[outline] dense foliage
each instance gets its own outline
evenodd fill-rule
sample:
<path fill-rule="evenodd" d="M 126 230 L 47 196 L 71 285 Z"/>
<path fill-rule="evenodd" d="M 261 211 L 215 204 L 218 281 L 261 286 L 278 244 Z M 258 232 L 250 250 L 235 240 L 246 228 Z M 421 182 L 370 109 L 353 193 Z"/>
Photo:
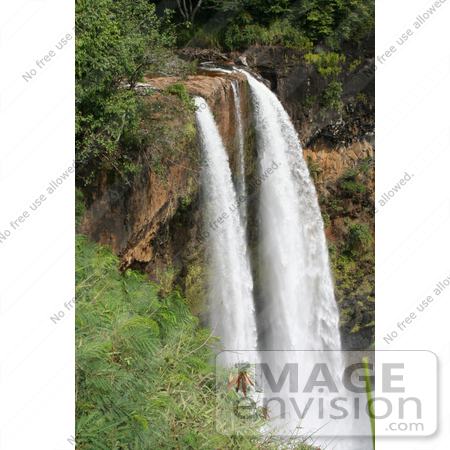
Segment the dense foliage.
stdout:
<path fill-rule="evenodd" d="M 196 318 L 191 315 L 186 304 L 177 291 L 162 290 L 157 284 L 145 282 L 145 275 L 128 269 L 123 276 L 118 269 L 118 259 L 108 247 L 101 247 L 81 235 L 76 236 L 76 441 L 78 449 L 100 450 L 195 449 L 278 449 L 282 443 L 268 435 L 259 437 L 261 424 L 265 421 L 262 411 L 243 425 L 234 422 L 233 433 L 229 433 L 228 415 L 221 416 L 224 409 L 229 411 L 243 394 L 227 387 L 230 373 L 237 377 L 239 373 L 235 370 L 220 368 L 214 371 L 214 354 L 219 342 L 209 331 L 200 327 Z M 290 448 L 309 449 L 300 439 L 294 446 L 291 440 Z"/>
<path fill-rule="evenodd" d="M 191 23 L 194 19 L 190 18 L 189 29 L 181 33 L 181 44 L 187 42 L 218 46 L 224 49 L 242 49 L 255 44 L 279 44 L 292 47 L 309 49 L 314 43 L 323 42 L 333 50 L 339 49 L 342 42 L 351 41 L 358 43 L 374 26 L 374 0 L 225 0 L 206 0 L 198 12 L 195 26 Z M 180 14 L 179 19 L 185 22 L 185 16 Z"/>
<path fill-rule="evenodd" d="M 298 21 L 300 27 L 311 40 L 316 41 L 322 39 L 333 48 L 339 48 L 340 43 L 344 41 L 351 40 L 357 43 L 373 26 L 374 22 L 375 6 L 374 0 L 305 0 L 300 8 L 301 12 Z"/>
<path fill-rule="evenodd" d="M 179 74 L 188 69 L 180 60 L 174 57 L 170 49 L 174 44 L 174 36 L 166 16 L 158 18 L 155 13 L 155 5 L 143 0 L 76 0 L 76 58 L 75 63 L 76 85 L 76 150 L 79 166 L 87 165 L 94 158 L 101 158 L 111 164 L 120 174 L 136 170 L 131 157 L 126 152 L 122 143 L 127 136 L 139 134 L 139 122 L 142 115 L 142 100 L 135 90 L 136 84 L 141 81 L 144 74 Z"/>
<path fill-rule="evenodd" d="M 212 353 L 209 347 L 200 345 L 206 341 L 207 331 L 200 329 L 196 319 L 191 316 L 183 299 L 175 292 L 163 298 L 158 297 L 158 286 L 145 283 L 145 277 L 137 272 L 127 271 L 123 277 L 117 267 L 118 260 L 109 249 L 87 241 L 86 237 L 78 235 L 76 245 L 77 254 L 76 259 L 76 387 L 77 445 L 78 449 L 159 448 L 175 448 L 176 441 L 193 440 L 199 425 L 197 420 L 203 413 L 201 406 L 205 406 L 211 369 L 207 362 Z M 197 411 L 187 408 L 184 414 L 192 421 L 190 429 L 185 429 L 182 419 L 181 406 L 191 395 L 195 395 Z"/>
<path fill-rule="evenodd" d="M 193 66 L 182 61 L 174 55 L 173 50 L 177 45 L 215 46 L 221 49 L 242 49 L 254 44 L 276 44 L 308 50 L 305 60 L 315 64 L 319 73 L 324 76 L 335 75 L 340 72 L 343 61 L 337 53 L 314 52 L 314 46 L 321 41 L 331 49 L 338 49 L 341 42 L 350 40 L 357 43 L 374 25 L 374 0 L 235 0 L 211 0 L 186 2 L 187 8 L 193 12 L 198 8 L 194 24 L 194 14 L 190 14 L 189 22 L 174 2 L 172 10 L 163 3 L 144 0 L 76 0 L 76 146 L 78 183 L 90 184 L 95 177 L 96 167 L 111 168 L 126 180 L 141 169 L 132 151 L 150 147 L 155 141 L 172 142 L 167 138 L 161 139 L 161 132 L 151 132 L 148 125 L 157 113 L 154 103 L 149 103 L 145 100 L 155 95 L 149 88 L 145 96 L 135 88 L 145 75 L 174 75 L 181 77 L 193 71 Z M 330 85 L 330 90 L 323 102 L 324 108 L 340 105 L 337 85 Z M 163 156 L 161 150 L 155 157 L 155 164 L 160 166 Z M 192 105 L 183 98 L 187 110 L 192 110 Z M 145 131 L 142 126 L 144 120 L 148 124 Z"/>

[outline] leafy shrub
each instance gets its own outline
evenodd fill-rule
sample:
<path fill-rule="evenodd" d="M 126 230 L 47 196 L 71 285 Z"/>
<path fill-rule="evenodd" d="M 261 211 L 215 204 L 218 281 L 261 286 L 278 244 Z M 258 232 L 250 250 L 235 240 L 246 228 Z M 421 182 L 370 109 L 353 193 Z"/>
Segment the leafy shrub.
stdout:
<path fill-rule="evenodd" d="M 351 256 L 355 256 L 360 254 L 369 248 L 373 241 L 373 239 L 367 224 L 361 224 L 354 222 L 348 227 L 347 232 L 346 244 L 345 246 L 344 253 Z"/>
<path fill-rule="evenodd" d="M 358 160 L 358 169 L 360 173 L 364 173 L 368 172 L 373 169 L 374 169 L 375 163 L 373 158 L 369 156 Z"/>
<path fill-rule="evenodd" d="M 317 95 L 314 95 L 306 94 L 305 99 L 303 102 L 303 107 L 307 109 L 309 109 L 313 107 L 317 100 Z"/>
<path fill-rule="evenodd" d="M 76 2 L 76 52 L 75 65 L 76 99 L 75 131 L 76 143 L 76 158 L 82 168 L 94 163 L 107 163 L 126 180 L 128 172 L 138 172 L 139 168 L 134 165 L 132 159 L 127 155 L 129 148 L 123 141 L 129 136 L 133 136 L 139 133 L 140 127 L 142 98 L 136 92 L 134 88 L 145 74 L 181 74 L 191 70 L 188 65 L 177 58 L 169 48 L 175 43 L 172 26 L 165 26 L 164 19 L 157 17 L 154 4 L 141 0 L 130 2 L 119 2 L 112 0 L 85 0 Z M 92 183 L 92 178 L 78 169 L 78 178 L 84 178 L 86 184 Z"/>
<path fill-rule="evenodd" d="M 329 210 L 332 211 L 338 212 L 343 211 L 343 207 L 339 205 L 343 204 L 342 203 L 342 200 L 338 199 L 335 199 L 331 201 L 328 207 Z"/>
<path fill-rule="evenodd" d="M 320 40 L 324 40 L 326 44 L 334 50 L 338 50 L 342 42 L 349 40 L 358 43 L 374 27 L 375 13 L 375 4 L 374 0 L 311 0 L 304 3 L 300 2 L 300 7 L 304 12 L 299 17 L 298 22 L 308 38 L 315 42 Z"/>
<path fill-rule="evenodd" d="M 357 67 L 357 66 L 361 64 L 361 58 L 359 58 L 354 60 L 353 60 L 349 67 L 349 71 L 351 71 Z"/>
<path fill-rule="evenodd" d="M 360 183 L 356 183 L 351 181 L 348 181 L 344 180 L 340 182 L 340 186 L 345 190 L 351 192 L 360 193 L 365 192 L 366 188 L 366 186 Z"/>
<path fill-rule="evenodd" d="M 359 174 L 358 170 L 351 168 L 349 168 L 343 173 L 342 178 L 354 180 L 358 175 Z"/>
<path fill-rule="evenodd" d="M 357 103 L 359 101 L 365 103 L 367 102 L 367 98 L 365 94 L 363 93 L 359 93 L 356 95 L 356 99 Z"/>
<path fill-rule="evenodd" d="M 189 94 L 186 89 L 185 85 L 182 83 L 175 83 L 173 84 L 167 88 L 167 92 L 174 95 L 178 95 L 177 96 L 181 102 L 182 101 L 189 110 L 193 110 L 193 112 L 196 108 L 194 100 L 190 98 Z"/>
<path fill-rule="evenodd" d="M 297 28 L 287 19 L 281 20 L 277 20 L 267 27 L 255 23 L 246 15 L 247 19 L 245 25 L 240 25 L 234 22 L 227 29 L 225 33 L 224 42 L 226 48 L 232 50 L 244 49 L 252 45 L 281 45 L 290 48 L 309 50 L 313 47 L 312 42 Z"/>
<path fill-rule="evenodd" d="M 178 97 L 181 101 L 185 102 L 189 100 L 189 95 L 184 84 L 182 83 L 175 83 L 168 87 L 167 90 L 170 93 L 178 96 Z"/>
<path fill-rule="evenodd" d="M 322 102 L 322 106 L 326 109 L 331 108 L 335 108 L 339 110 L 341 108 L 341 104 L 340 100 L 342 95 L 342 83 L 339 83 L 333 80 L 328 86 L 325 90 L 323 95 Z"/>
<path fill-rule="evenodd" d="M 366 169 L 364 165 L 360 165 L 355 169 L 347 169 L 339 180 L 338 182 L 340 187 L 349 194 L 359 194 L 365 192 L 367 188 L 364 184 L 356 182 L 358 175 L 368 169 Z"/>
<path fill-rule="evenodd" d="M 330 215 L 326 214 L 322 214 L 323 221 L 324 223 L 324 227 L 325 229 L 329 227 L 331 224 L 331 222 Z"/>
<path fill-rule="evenodd" d="M 174 283 L 177 276 L 180 270 L 180 269 L 169 263 L 166 268 L 162 269 L 156 269 L 155 273 L 159 283 L 160 288 L 159 295 L 169 295 L 172 291 L 174 287 Z"/>
<path fill-rule="evenodd" d="M 326 76 L 334 74 L 338 74 L 342 69 L 341 65 L 344 63 L 346 58 L 344 54 L 340 55 L 336 53 L 318 52 L 320 53 L 309 53 L 305 55 L 305 61 L 315 65 L 316 69 L 321 76 Z"/>

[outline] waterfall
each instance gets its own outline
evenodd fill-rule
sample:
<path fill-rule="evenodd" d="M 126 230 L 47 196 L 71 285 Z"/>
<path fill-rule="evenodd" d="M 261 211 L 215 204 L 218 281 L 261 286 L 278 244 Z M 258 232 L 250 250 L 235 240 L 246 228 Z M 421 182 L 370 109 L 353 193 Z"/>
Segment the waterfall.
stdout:
<path fill-rule="evenodd" d="M 265 289 L 267 300 L 265 307 L 270 318 L 264 331 L 267 348 L 303 350 L 337 350 L 341 349 L 338 325 L 339 315 L 334 296 L 334 291 L 322 218 L 314 186 L 304 159 L 298 135 L 280 100 L 265 86 L 247 73 L 254 109 L 260 174 L 265 174 L 269 168 L 273 169 L 261 186 L 261 193 L 262 243 L 267 279 Z"/>
<path fill-rule="evenodd" d="M 298 135 L 287 113 L 278 99 L 266 86 L 244 71 L 247 76 L 253 103 L 260 178 L 265 178 L 260 187 L 260 240 L 259 244 L 260 278 L 263 282 L 261 304 L 258 308 L 261 312 L 258 317 L 258 332 L 263 338 L 259 344 L 259 350 L 270 350 L 262 359 L 278 370 L 277 378 L 286 364 L 298 363 L 299 371 L 298 377 L 300 389 L 305 386 L 317 363 L 326 364 L 335 383 L 341 390 L 344 361 L 340 351 L 339 314 L 334 295 L 334 289 L 323 222 L 314 185 L 304 158 Z M 301 424 L 306 433 L 314 432 L 323 426 L 319 434 L 328 436 L 339 435 L 351 435 L 356 431 L 353 419 L 332 421 L 328 412 L 328 422 L 318 420 L 330 406 L 331 400 L 337 396 L 321 389 L 306 394 L 294 392 L 285 384 L 277 396 L 279 404 L 267 405 L 274 417 L 283 413 L 282 403 L 290 423 L 287 428 L 292 431 L 298 424 L 298 406 L 303 411 L 308 399 L 314 397 L 314 401 Z M 343 447 L 340 442 L 338 448 L 352 448 L 348 441 Z"/>
<path fill-rule="evenodd" d="M 231 80 L 231 85 L 233 92 L 233 96 L 235 108 L 236 136 L 238 149 L 239 165 L 239 171 L 238 186 L 237 191 L 238 197 L 244 195 L 246 187 L 245 182 L 245 170 L 244 147 L 244 142 L 243 123 L 241 107 L 239 85 L 235 80 Z M 245 217 L 245 208 L 243 216 Z"/>
<path fill-rule="evenodd" d="M 233 185 L 228 156 L 212 113 L 203 98 L 195 98 L 197 107 L 196 120 L 198 126 L 202 163 L 201 177 L 203 201 L 206 215 L 204 236 L 208 238 L 211 248 L 211 271 L 212 275 L 211 286 L 211 324 L 213 327 L 218 317 L 215 334 L 220 336 L 226 350 L 256 350 L 257 336 L 253 298 L 253 284 L 246 244 L 246 235 L 236 203 L 236 192 Z M 235 363 L 243 359 L 234 353 L 229 353 L 224 360 L 228 363 Z"/>
<path fill-rule="evenodd" d="M 274 380 L 287 380 L 286 367 L 298 367 L 289 375 L 297 377 L 298 387 L 287 382 L 279 384 L 273 392 L 266 391 L 268 382 L 259 384 L 260 392 L 253 397 L 259 406 L 267 406 L 272 419 L 269 428 L 279 435 L 280 426 L 288 434 L 302 429 L 301 435 L 312 435 L 315 442 L 344 450 L 370 448 L 370 440 L 363 438 L 337 442 L 334 437 L 370 434 L 369 421 L 355 423 L 353 417 L 356 410 L 360 415 L 365 396 L 343 391 L 342 375 L 345 367 L 342 355 L 338 325 L 339 314 L 335 299 L 323 222 L 313 182 L 310 177 L 296 130 L 279 100 L 266 86 L 244 71 L 247 77 L 252 99 L 258 158 L 258 180 L 249 183 L 258 193 L 258 222 L 259 233 L 257 270 L 259 284 L 256 317 L 253 296 L 253 282 L 246 242 L 246 220 L 242 220 L 236 202 L 237 194 L 245 193 L 245 183 L 243 123 L 238 86 L 232 83 L 235 108 L 239 164 L 237 188 L 234 188 L 228 157 L 212 113 L 203 98 L 195 98 L 198 109 L 196 113 L 202 161 L 201 177 L 203 202 L 206 216 L 204 235 L 210 242 L 212 283 L 211 294 L 211 327 L 219 317 L 215 334 L 220 335 L 225 348 L 235 352 L 223 353 L 219 363 L 227 364 L 245 361 L 256 364 L 255 381 L 263 380 L 264 366 L 270 367 Z M 331 406 L 342 393 L 351 403 L 357 396 L 358 404 L 346 404 L 348 420 L 329 420 L 341 410 L 331 410 Z M 339 391 L 317 388 L 328 373 Z M 305 391 L 313 373 L 316 388 Z M 327 372 L 314 372 L 318 365 L 326 368 Z"/>

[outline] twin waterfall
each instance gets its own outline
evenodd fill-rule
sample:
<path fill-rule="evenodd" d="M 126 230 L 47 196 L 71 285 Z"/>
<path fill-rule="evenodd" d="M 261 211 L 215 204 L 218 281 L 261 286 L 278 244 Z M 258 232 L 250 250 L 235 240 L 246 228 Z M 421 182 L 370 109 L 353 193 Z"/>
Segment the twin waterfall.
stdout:
<path fill-rule="evenodd" d="M 274 376 L 276 381 L 286 364 L 299 363 L 299 386 L 305 386 L 320 353 L 333 377 L 340 377 L 345 366 L 339 353 L 340 339 L 338 327 L 339 315 L 335 300 L 323 224 L 314 186 L 304 159 L 298 135 L 280 101 L 266 86 L 244 71 L 247 77 L 252 99 L 258 158 L 258 175 L 266 174 L 258 193 L 258 272 L 259 294 L 256 302 L 254 296 L 254 285 L 246 235 L 247 218 L 245 202 L 233 211 L 229 206 L 235 205 L 240 196 L 245 194 L 244 139 L 238 83 L 232 83 L 235 104 L 238 169 L 236 187 L 233 183 L 228 157 L 212 113 L 203 98 L 196 98 L 197 109 L 196 118 L 199 132 L 202 160 L 201 178 L 206 227 L 211 250 L 211 328 L 217 323 L 215 334 L 219 335 L 226 350 L 223 362 L 231 365 L 244 360 L 257 363 L 262 354 L 265 362 L 281 371 Z M 284 406 L 273 404 L 267 405 L 272 415 L 289 414 L 293 417 L 306 405 L 298 393 L 292 402 L 292 395 L 286 386 L 281 389 L 278 397 Z M 318 428 L 313 406 L 301 426 L 306 429 Z"/>

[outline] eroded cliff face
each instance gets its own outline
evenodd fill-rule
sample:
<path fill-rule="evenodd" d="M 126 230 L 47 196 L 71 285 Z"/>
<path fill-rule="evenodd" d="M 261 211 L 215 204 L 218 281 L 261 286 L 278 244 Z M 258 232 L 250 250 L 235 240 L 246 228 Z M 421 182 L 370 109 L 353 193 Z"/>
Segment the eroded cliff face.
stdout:
<path fill-rule="evenodd" d="M 98 177 L 89 185 L 79 187 L 83 191 L 85 202 L 85 213 L 77 231 L 85 234 L 101 244 L 110 246 L 119 257 L 123 269 L 132 268 L 141 270 L 156 260 L 161 264 L 167 262 L 168 257 L 163 250 L 167 239 L 165 223 L 169 220 L 178 207 L 179 198 L 196 190 L 195 175 L 196 166 L 193 162 L 192 155 L 196 153 L 195 129 L 192 117 L 187 114 L 172 114 L 173 110 L 181 106 L 175 96 L 163 98 L 156 93 L 150 101 L 163 105 L 166 110 L 151 119 L 155 121 L 164 121 L 175 131 L 166 136 L 172 140 L 171 144 L 179 150 L 176 159 L 168 153 L 164 168 L 164 177 L 161 176 L 160 166 L 152 164 L 152 159 L 157 160 L 150 150 L 134 156 L 135 161 L 142 169 L 139 175 L 133 175 L 127 182 L 112 169 L 105 166 L 94 171 Z"/>
<path fill-rule="evenodd" d="M 248 149 L 253 148 L 252 117 L 246 77 L 242 74 L 231 75 L 215 72 L 209 72 L 202 75 L 195 75 L 182 80 L 168 77 L 145 80 L 156 90 L 150 101 L 161 102 L 161 118 L 149 119 L 167 121 L 166 127 L 183 130 L 170 146 L 177 146 L 177 160 L 168 154 L 156 160 L 150 149 L 137 157 L 136 164 L 145 163 L 141 174 L 132 177 L 129 184 L 119 177 L 111 178 L 109 171 L 99 171 L 99 175 L 91 186 L 81 186 L 85 199 L 85 213 L 77 231 L 104 245 L 109 245 L 120 258 L 121 266 L 124 271 L 129 268 L 136 269 L 148 275 L 149 280 L 159 282 L 163 289 L 171 290 L 176 285 L 188 299 L 192 310 L 202 319 L 206 319 L 208 308 L 205 299 L 207 290 L 206 257 L 202 236 L 199 171 L 200 158 L 198 154 L 193 112 L 175 117 L 168 112 L 168 107 L 182 107 L 176 95 L 159 98 L 158 93 L 181 81 L 190 95 L 203 97 L 208 103 L 214 115 L 228 153 L 233 174 L 238 173 L 235 110 L 231 81 L 237 84 L 240 90 L 241 109 L 245 118 L 244 129 Z M 252 170 L 257 159 L 255 154 L 249 150 L 246 156 L 248 171 Z M 166 172 L 161 176 L 160 168 L 163 164 Z"/>
<path fill-rule="evenodd" d="M 362 71 L 372 58 L 363 48 L 353 53 L 340 72 L 332 77 L 321 76 L 313 64 L 305 63 L 297 52 L 289 49 L 260 47 L 247 50 L 243 55 L 231 54 L 219 56 L 213 52 L 204 52 L 203 60 L 233 64 L 245 62 L 250 68 L 264 77 L 282 101 L 299 132 L 304 150 L 304 155 L 315 183 L 333 256 L 333 251 L 346 244 L 350 221 L 368 225 L 373 230 L 374 181 L 373 172 L 374 144 L 374 83 Z M 128 184 L 120 179 L 111 180 L 107 173 L 99 176 L 92 188 L 83 188 L 86 200 L 86 212 L 78 231 L 87 234 L 91 239 L 110 246 L 119 257 L 123 269 L 132 268 L 147 274 L 150 280 L 156 280 L 167 290 L 177 287 L 187 299 L 193 313 L 205 320 L 209 309 L 206 301 L 208 289 L 207 251 L 202 239 L 202 215 L 196 135 L 189 132 L 194 116 L 187 115 L 168 122 L 168 126 L 188 130 L 179 144 L 177 160 L 166 157 L 167 175 L 161 178 L 157 166 L 150 164 Z M 171 78 L 155 78 L 145 80 L 158 91 L 165 90 L 175 83 L 183 83 L 190 94 L 205 98 L 212 110 L 229 155 L 232 172 L 238 173 L 235 112 L 231 81 L 239 83 L 244 121 L 246 175 L 248 180 L 255 175 L 257 158 L 252 121 L 252 108 L 246 78 L 243 74 L 200 71 L 182 80 Z M 366 348 L 372 343 L 374 326 L 374 277 L 372 252 L 365 251 L 355 269 L 340 256 L 332 262 L 336 285 L 336 295 L 341 311 L 341 334 L 345 348 Z M 332 79 L 343 83 L 342 109 L 338 111 L 324 110 L 319 101 Z M 249 244 L 251 253 L 257 234 L 257 197 L 249 203 Z M 139 156 L 142 160 L 151 159 L 151 151 Z M 365 186 L 352 191 L 348 186 Z M 199 54 L 183 55 L 189 59 Z M 177 102 L 175 94 L 171 101 Z"/>

